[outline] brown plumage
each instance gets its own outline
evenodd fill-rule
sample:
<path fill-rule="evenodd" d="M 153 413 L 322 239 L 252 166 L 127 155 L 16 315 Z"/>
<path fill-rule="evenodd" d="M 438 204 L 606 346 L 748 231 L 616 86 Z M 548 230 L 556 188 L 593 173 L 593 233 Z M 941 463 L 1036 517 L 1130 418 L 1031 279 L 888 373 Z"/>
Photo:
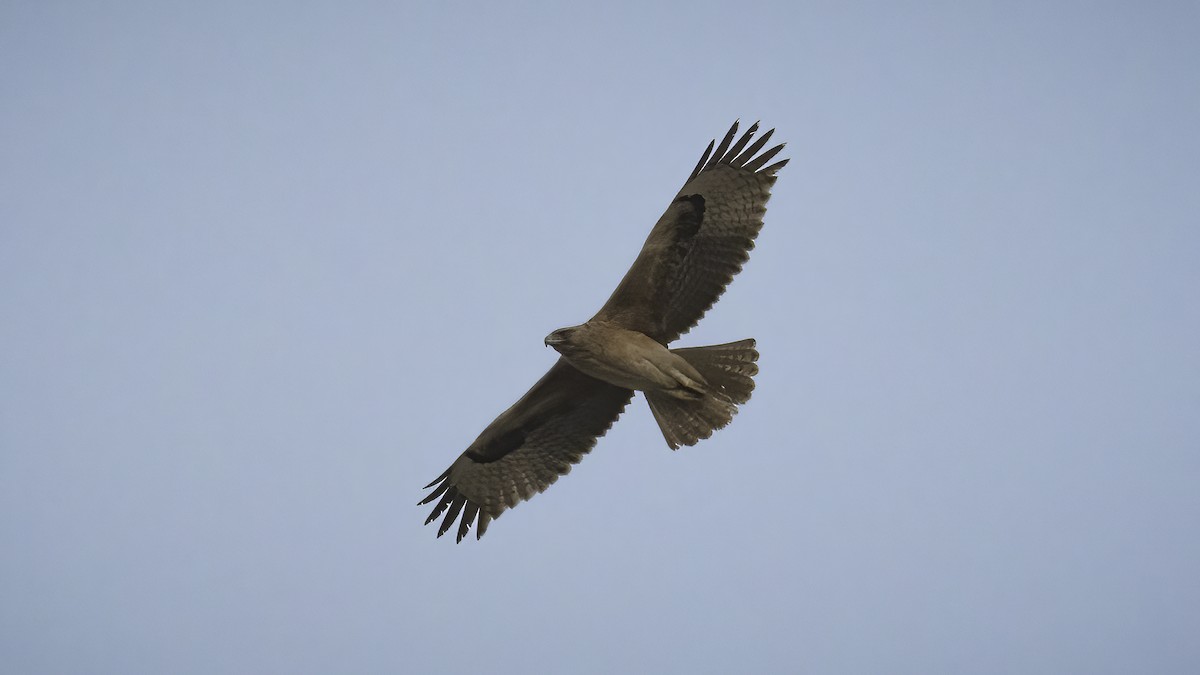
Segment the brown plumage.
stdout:
<path fill-rule="evenodd" d="M 759 126 L 755 123 L 735 142 L 737 121 L 718 145 L 710 144 L 686 182 L 652 230 L 636 260 L 605 305 L 587 323 L 553 332 L 544 340 L 563 356 L 525 395 L 489 425 L 462 455 L 426 488 L 435 488 L 420 504 L 438 501 L 426 524 L 443 517 L 438 537 L 453 528 L 457 520 L 457 541 L 461 541 L 475 523 L 480 538 L 493 518 L 551 485 L 589 452 L 620 415 L 636 390 L 642 390 L 670 448 L 696 444 L 727 424 L 753 391 L 758 356 L 753 339 L 720 345 L 670 350 L 666 346 L 696 325 L 744 264 L 762 225 L 770 190 L 787 159 L 765 166 L 785 147 L 780 144 L 758 155 L 773 133 L 772 129 L 750 143 Z"/>

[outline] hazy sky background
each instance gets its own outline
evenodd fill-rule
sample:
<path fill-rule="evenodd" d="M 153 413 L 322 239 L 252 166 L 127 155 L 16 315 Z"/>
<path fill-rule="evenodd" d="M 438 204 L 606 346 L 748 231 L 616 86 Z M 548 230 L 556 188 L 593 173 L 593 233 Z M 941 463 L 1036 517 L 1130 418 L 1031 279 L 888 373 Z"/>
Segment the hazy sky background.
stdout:
<path fill-rule="evenodd" d="M 1200 7 L 1194 3 L 843 3 L 157 3 L 4 2 L 0 15 L 0 659 L 9 673 L 314 673 L 435 672 L 1200 673 Z M 589 457 L 552 488 L 497 520 L 482 541 L 437 540 L 416 504 L 429 482 L 555 361 L 542 336 L 589 317 L 607 297 L 708 141 L 737 118 L 775 128 L 789 155 L 749 265 L 683 346 L 757 337 L 762 370 L 754 397 L 731 426 L 695 448 L 669 452 L 640 396 Z"/>

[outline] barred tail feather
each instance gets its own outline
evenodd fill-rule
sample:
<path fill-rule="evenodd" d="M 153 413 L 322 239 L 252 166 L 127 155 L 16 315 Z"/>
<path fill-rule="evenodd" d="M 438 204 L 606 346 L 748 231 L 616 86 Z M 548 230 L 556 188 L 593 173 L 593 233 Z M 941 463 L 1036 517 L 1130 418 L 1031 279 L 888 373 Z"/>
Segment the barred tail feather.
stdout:
<path fill-rule="evenodd" d="M 754 338 L 750 338 L 730 343 L 701 347 L 673 349 L 672 352 L 682 357 L 698 370 L 712 388 L 725 395 L 735 404 L 742 404 L 748 401 L 755 386 L 752 377 L 758 373 L 757 360 L 759 356 Z"/>
<path fill-rule="evenodd" d="M 754 388 L 753 376 L 759 371 L 756 362 L 758 355 L 753 338 L 737 342 L 703 347 L 675 349 L 671 350 L 686 360 L 705 378 L 709 391 L 699 399 L 685 400 L 663 392 L 646 392 L 647 401 L 668 445 L 674 450 L 685 444 L 690 446 L 710 437 L 714 430 L 726 427 L 738 410 L 737 406 L 748 401 Z"/>

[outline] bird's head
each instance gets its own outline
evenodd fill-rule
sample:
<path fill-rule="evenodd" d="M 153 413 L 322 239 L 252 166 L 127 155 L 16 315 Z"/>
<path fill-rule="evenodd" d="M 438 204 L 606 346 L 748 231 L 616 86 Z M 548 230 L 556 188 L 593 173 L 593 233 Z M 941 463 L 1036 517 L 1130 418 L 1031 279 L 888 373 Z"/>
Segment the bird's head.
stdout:
<path fill-rule="evenodd" d="M 573 345 L 573 338 L 580 326 L 573 326 L 557 329 L 546 336 L 544 340 L 544 344 L 554 348 L 561 353 Z"/>

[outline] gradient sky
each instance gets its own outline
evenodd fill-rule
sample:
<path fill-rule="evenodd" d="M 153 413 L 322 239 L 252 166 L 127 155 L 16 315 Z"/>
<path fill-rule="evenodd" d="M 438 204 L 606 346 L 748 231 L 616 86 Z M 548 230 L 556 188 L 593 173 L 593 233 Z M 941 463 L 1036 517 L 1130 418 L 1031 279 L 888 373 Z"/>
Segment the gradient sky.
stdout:
<path fill-rule="evenodd" d="M 1200 11 L 1195 3 L 841 3 L 314 3 L 3 2 L 0 11 L 0 654 L 6 673 L 763 672 L 866 673 L 1200 673 Z M 737 118 L 775 128 L 789 155 L 749 265 L 683 346 L 757 337 L 762 355 L 756 395 L 729 427 L 697 447 L 669 452 L 641 398 L 572 474 L 460 546 L 423 525 L 422 489 L 555 360 L 541 337 L 590 316 L 606 298 L 707 143 Z"/>

